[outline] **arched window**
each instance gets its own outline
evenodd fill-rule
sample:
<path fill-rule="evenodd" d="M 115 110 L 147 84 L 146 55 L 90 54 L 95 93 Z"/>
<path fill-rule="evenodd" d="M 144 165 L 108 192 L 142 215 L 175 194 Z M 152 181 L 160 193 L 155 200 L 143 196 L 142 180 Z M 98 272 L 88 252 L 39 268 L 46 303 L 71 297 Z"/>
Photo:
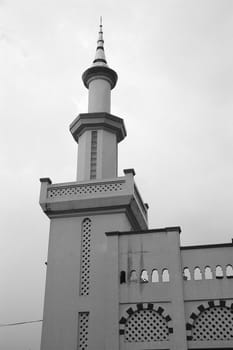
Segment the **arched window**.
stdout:
<path fill-rule="evenodd" d="M 185 267 L 183 270 L 183 279 L 186 280 L 191 280 L 191 275 L 188 267 Z"/>
<path fill-rule="evenodd" d="M 126 283 L 126 272 L 125 271 L 121 271 L 120 274 L 120 284 Z"/>
<path fill-rule="evenodd" d="M 213 279 L 213 276 L 211 268 L 208 266 L 205 267 L 205 272 L 204 273 L 205 279 Z"/>
<path fill-rule="evenodd" d="M 140 282 L 143 283 L 148 283 L 149 281 L 148 273 L 147 270 L 142 270 L 140 278 Z"/>
<path fill-rule="evenodd" d="M 163 269 L 162 274 L 162 281 L 165 282 L 169 282 L 170 280 L 169 272 L 168 269 Z"/>
<path fill-rule="evenodd" d="M 215 306 L 203 310 L 198 316 L 195 320 L 192 326 L 191 331 L 193 341 L 229 341 L 233 339 L 233 314 L 231 311 L 231 309 L 223 306 Z"/>
<path fill-rule="evenodd" d="M 194 280 L 202 280 L 202 275 L 201 271 L 199 267 L 195 267 L 194 272 Z"/>
<path fill-rule="evenodd" d="M 154 310 L 147 310 L 143 309 L 145 310 L 140 310 L 132 313 L 125 324 L 124 334 L 124 338 L 125 342 L 131 344 L 140 342 L 141 343 L 156 342 L 169 341 L 169 330 L 168 323 L 165 317 L 160 314 Z M 144 345 L 144 347 L 141 346 L 136 348 L 149 348 L 149 346 Z"/>
<path fill-rule="evenodd" d="M 156 283 L 159 282 L 159 275 L 157 269 L 154 269 L 152 272 L 151 278 L 152 282 L 152 283 Z"/>
<path fill-rule="evenodd" d="M 132 270 L 130 273 L 129 281 L 132 282 L 136 282 L 137 280 L 137 275 L 136 270 Z"/>
<path fill-rule="evenodd" d="M 227 278 L 233 278 L 233 269 L 232 265 L 227 265 L 226 268 L 226 274 Z"/>
<path fill-rule="evenodd" d="M 223 270 L 221 266 L 219 264 L 217 267 L 216 265 L 216 269 L 215 273 L 216 279 L 222 279 L 224 277 L 223 272 Z"/>

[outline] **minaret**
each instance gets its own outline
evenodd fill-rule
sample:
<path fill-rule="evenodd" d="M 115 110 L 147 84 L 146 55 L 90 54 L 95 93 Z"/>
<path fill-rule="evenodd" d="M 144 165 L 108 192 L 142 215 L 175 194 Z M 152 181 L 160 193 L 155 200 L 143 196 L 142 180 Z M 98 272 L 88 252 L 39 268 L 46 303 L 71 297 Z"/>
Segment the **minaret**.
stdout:
<path fill-rule="evenodd" d="M 117 145 L 126 135 L 123 119 L 110 114 L 110 93 L 116 84 L 117 78 L 116 72 L 108 67 L 104 53 L 102 25 L 101 22 L 95 58 L 92 66 L 85 71 L 82 76 L 84 84 L 88 89 L 89 94 L 88 113 L 80 114 L 73 122 L 70 127 L 71 132 L 78 145 L 78 160 L 77 181 L 58 184 L 53 184 L 49 178 L 41 178 L 40 205 L 45 214 L 50 218 L 49 244 L 41 346 L 41 350 L 98 350 L 103 349 L 119 350 L 119 290 L 118 286 L 119 266 L 115 262 L 117 255 L 117 244 L 107 244 L 106 232 L 117 231 L 135 231 L 147 229 L 147 207 L 144 203 L 139 193 L 134 180 L 135 173 L 133 169 L 124 170 L 125 176 L 117 177 Z"/>
<path fill-rule="evenodd" d="M 79 181 L 97 179 L 102 179 L 113 178 L 117 176 L 117 144 L 126 137 L 126 132 L 123 119 L 117 117 L 110 114 L 111 110 L 111 90 L 115 87 L 117 80 L 117 73 L 108 66 L 105 55 L 102 25 L 102 19 L 101 19 L 98 39 L 97 43 L 96 54 L 92 66 L 83 73 L 82 78 L 85 86 L 88 90 L 88 113 L 79 115 L 70 126 L 71 133 L 78 144 L 78 156 L 77 179 Z"/>

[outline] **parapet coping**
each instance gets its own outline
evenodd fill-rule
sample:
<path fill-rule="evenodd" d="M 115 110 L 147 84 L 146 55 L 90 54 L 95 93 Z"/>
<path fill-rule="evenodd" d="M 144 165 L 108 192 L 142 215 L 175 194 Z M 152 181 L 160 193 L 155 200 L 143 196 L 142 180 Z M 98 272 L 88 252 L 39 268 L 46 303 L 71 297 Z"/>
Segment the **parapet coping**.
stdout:
<path fill-rule="evenodd" d="M 105 232 L 105 233 L 107 236 L 122 235 L 137 234 L 141 234 L 161 232 L 169 232 L 173 231 L 181 233 L 181 229 L 180 226 L 176 226 L 172 227 L 169 227 L 153 229 L 148 230 L 132 231 L 115 231 Z"/>
<path fill-rule="evenodd" d="M 229 243 L 226 243 L 212 244 L 197 245 L 183 246 L 180 247 L 181 250 L 198 249 L 203 249 L 214 248 L 231 247 L 233 246 L 233 242 Z"/>

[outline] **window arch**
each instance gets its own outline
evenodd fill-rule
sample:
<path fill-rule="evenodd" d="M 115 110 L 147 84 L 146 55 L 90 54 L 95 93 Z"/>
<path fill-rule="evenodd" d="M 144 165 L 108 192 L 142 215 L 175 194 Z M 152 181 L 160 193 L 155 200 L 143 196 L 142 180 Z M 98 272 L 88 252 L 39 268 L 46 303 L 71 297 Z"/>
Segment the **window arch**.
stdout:
<path fill-rule="evenodd" d="M 136 282 L 138 278 L 137 279 L 137 275 L 136 270 L 132 270 L 130 273 L 129 277 L 129 281 L 132 282 Z"/>
<path fill-rule="evenodd" d="M 125 325 L 125 342 L 151 342 L 168 340 L 169 329 L 165 318 L 158 313 L 154 310 L 140 310 L 133 313 L 128 319 Z"/>
<path fill-rule="evenodd" d="M 140 282 L 143 283 L 148 283 L 149 281 L 148 271 L 144 269 L 143 269 L 140 276 Z"/>
<path fill-rule="evenodd" d="M 190 271 L 188 267 L 185 267 L 183 270 L 183 279 L 186 280 L 191 280 L 191 275 Z"/>
<path fill-rule="evenodd" d="M 201 271 L 199 267 L 195 267 L 194 272 L 194 280 L 202 280 L 202 275 Z"/>
<path fill-rule="evenodd" d="M 119 322 L 120 326 L 119 331 L 120 335 L 124 335 L 124 341 L 132 343 L 133 342 L 150 342 L 168 340 L 169 334 L 173 334 L 172 320 L 170 316 L 166 314 L 164 309 L 162 306 L 151 303 L 138 303 L 134 305 L 132 304 L 130 305 L 132 306 L 125 310 Z"/>
<path fill-rule="evenodd" d="M 162 281 L 165 282 L 169 282 L 170 280 L 169 272 L 168 269 L 163 269 L 162 274 Z"/>
<path fill-rule="evenodd" d="M 159 282 L 159 274 L 157 269 L 153 269 L 152 272 L 151 279 L 152 283 L 156 283 Z"/>
<path fill-rule="evenodd" d="M 208 266 L 206 266 L 205 269 L 204 273 L 205 279 L 213 279 L 213 276 L 211 268 Z"/>
<path fill-rule="evenodd" d="M 216 279 L 222 279 L 224 277 L 223 272 L 223 270 L 221 266 L 219 265 L 216 266 L 215 275 Z"/>
<path fill-rule="evenodd" d="M 125 271 L 121 271 L 120 274 L 120 284 L 126 283 L 126 272 Z"/>
<path fill-rule="evenodd" d="M 226 277 L 229 278 L 233 278 L 233 269 L 232 265 L 228 264 L 226 267 Z"/>
<path fill-rule="evenodd" d="M 200 341 L 201 340 L 233 340 L 233 314 L 230 309 L 224 306 L 214 306 L 204 310 L 196 319 L 192 327 L 192 340 Z"/>

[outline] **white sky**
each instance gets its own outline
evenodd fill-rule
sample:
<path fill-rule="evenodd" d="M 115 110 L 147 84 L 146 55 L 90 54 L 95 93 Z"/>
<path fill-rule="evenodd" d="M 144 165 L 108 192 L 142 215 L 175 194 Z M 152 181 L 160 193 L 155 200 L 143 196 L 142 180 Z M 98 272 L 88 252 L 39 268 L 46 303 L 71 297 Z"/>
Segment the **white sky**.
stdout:
<path fill-rule="evenodd" d="M 0 0 L 0 110 L 1 120 L 0 141 L 1 187 L 0 274 L 0 324 L 14 322 L 41 319 L 43 303 L 49 224 L 38 203 L 41 177 L 50 177 L 53 182 L 75 181 L 77 147 L 69 131 L 69 125 L 78 114 L 87 112 L 87 91 L 81 80 L 81 74 L 93 61 L 96 45 L 99 16 L 103 15 L 105 46 L 108 63 L 118 73 L 119 81 L 112 94 L 112 114 L 124 118 L 128 134 L 127 138 L 119 147 L 119 176 L 123 169 L 132 167 L 137 171 L 135 179 L 145 202 L 149 203 L 150 228 L 180 225 L 182 229 L 181 239 L 183 244 L 229 242 L 233 236 L 233 163 L 233 101 L 233 2 L 229 0 L 146 0 L 105 0 L 100 1 L 70 0 Z M 5 350 L 39 350 L 40 324 L 23 326 L 0 328 L 0 349 Z"/>

